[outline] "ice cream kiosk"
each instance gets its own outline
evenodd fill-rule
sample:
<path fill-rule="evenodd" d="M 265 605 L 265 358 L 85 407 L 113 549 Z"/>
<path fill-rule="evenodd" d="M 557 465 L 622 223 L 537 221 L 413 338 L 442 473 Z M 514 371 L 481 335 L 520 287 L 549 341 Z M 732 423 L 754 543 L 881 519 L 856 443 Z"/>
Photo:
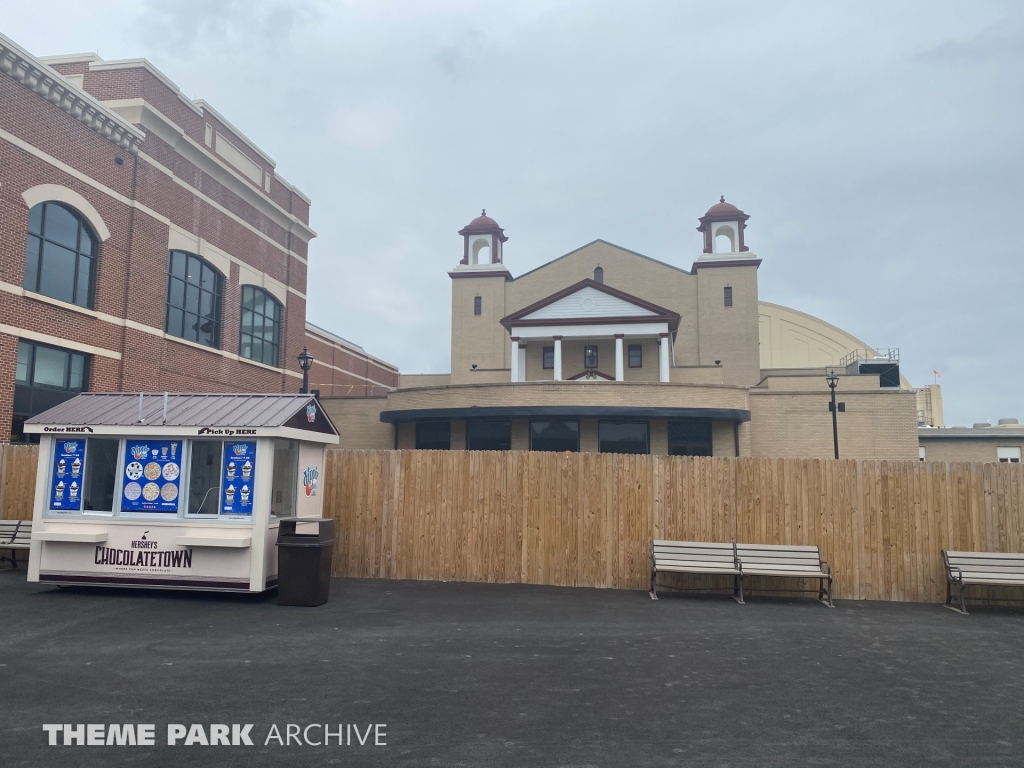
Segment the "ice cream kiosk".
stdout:
<path fill-rule="evenodd" d="M 336 429 L 313 395 L 251 394 L 84 393 L 26 421 L 25 432 L 41 435 L 28 578 L 31 582 L 252 592 L 260 592 L 277 585 L 277 521 L 293 516 L 319 518 L 322 514 L 325 447 L 339 442 Z"/>

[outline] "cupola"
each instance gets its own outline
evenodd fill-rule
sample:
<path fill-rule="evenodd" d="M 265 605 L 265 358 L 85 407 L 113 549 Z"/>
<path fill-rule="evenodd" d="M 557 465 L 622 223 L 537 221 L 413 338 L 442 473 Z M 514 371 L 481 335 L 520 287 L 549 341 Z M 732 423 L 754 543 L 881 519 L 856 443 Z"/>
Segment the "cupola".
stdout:
<path fill-rule="evenodd" d="M 487 216 L 486 210 L 482 210 L 481 214 L 458 232 L 464 239 L 464 254 L 460 264 L 467 265 L 502 264 L 502 245 L 508 238 L 504 234 L 503 230 L 493 218 Z"/>
<path fill-rule="evenodd" d="M 720 196 L 720 201 L 707 210 L 705 215 L 699 219 L 700 225 L 697 229 L 704 234 L 704 246 L 703 253 L 707 254 L 730 253 L 741 253 L 749 250 L 744 241 L 744 232 L 749 216 L 735 206 L 725 201 L 724 196 Z M 723 242 L 728 242 L 727 250 L 722 246 Z"/>

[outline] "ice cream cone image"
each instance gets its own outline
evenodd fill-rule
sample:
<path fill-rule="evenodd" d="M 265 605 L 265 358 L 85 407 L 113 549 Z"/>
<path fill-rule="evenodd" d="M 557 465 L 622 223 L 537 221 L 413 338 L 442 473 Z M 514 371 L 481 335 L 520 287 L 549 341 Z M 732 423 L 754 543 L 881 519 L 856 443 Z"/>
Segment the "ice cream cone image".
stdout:
<path fill-rule="evenodd" d="M 229 505 L 233 504 L 236 490 L 233 484 L 227 487 L 225 491 L 226 503 Z"/>
<path fill-rule="evenodd" d="M 60 480 L 55 487 L 55 495 L 58 500 L 62 500 L 64 495 L 65 488 L 65 484 L 63 480 Z"/>
<path fill-rule="evenodd" d="M 57 464 L 57 472 L 58 476 L 63 477 L 66 473 L 67 464 L 65 459 L 61 458 Z"/>
<path fill-rule="evenodd" d="M 252 469 L 252 465 L 248 458 L 242 466 L 242 479 L 249 479 L 251 475 Z"/>
<path fill-rule="evenodd" d="M 72 481 L 69 487 L 69 501 L 76 501 L 78 497 L 78 491 L 79 489 L 77 481 Z"/>
<path fill-rule="evenodd" d="M 246 485 L 242 485 L 240 493 L 240 500 L 243 505 L 249 504 L 250 491 L 249 487 Z"/>
<path fill-rule="evenodd" d="M 79 476 L 81 469 L 81 460 L 77 457 L 72 461 L 71 468 L 71 472 L 73 477 Z"/>
<path fill-rule="evenodd" d="M 234 461 L 230 461 L 227 466 L 227 479 L 231 480 L 235 479 L 236 475 L 236 465 Z"/>

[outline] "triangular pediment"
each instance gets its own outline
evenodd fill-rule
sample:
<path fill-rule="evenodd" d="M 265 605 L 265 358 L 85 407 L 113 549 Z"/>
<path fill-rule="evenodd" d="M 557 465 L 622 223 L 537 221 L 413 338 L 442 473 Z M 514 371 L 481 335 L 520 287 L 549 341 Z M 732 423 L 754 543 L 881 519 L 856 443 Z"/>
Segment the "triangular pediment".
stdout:
<path fill-rule="evenodd" d="M 501 323 L 508 327 L 512 325 L 532 325 L 573 321 L 582 323 L 647 318 L 652 321 L 665 320 L 678 322 L 679 314 L 593 280 L 587 279 L 532 304 L 504 318 Z"/>

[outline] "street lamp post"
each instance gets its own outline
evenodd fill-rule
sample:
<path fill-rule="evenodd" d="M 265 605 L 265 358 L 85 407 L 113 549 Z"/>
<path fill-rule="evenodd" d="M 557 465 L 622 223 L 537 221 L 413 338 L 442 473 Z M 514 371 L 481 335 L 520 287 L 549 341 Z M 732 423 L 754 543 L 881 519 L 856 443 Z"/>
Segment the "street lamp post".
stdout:
<path fill-rule="evenodd" d="M 309 371 L 315 358 L 309 352 L 305 346 L 303 350 L 297 357 L 303 374 L 302 387 L 301 385 L 300 394 L 309 394 Z"/>
<path fill-rule="evenodd" d="M 834 455 L 835 459 L 839 459 L 838 431 L 837 424 L 837 417 L 836 388 L 839 378 L 832 369 L 826 379 L 831 392 L 831 398 L 830 409 L 832 413 L 833 436 L 834 442 Z"/>

